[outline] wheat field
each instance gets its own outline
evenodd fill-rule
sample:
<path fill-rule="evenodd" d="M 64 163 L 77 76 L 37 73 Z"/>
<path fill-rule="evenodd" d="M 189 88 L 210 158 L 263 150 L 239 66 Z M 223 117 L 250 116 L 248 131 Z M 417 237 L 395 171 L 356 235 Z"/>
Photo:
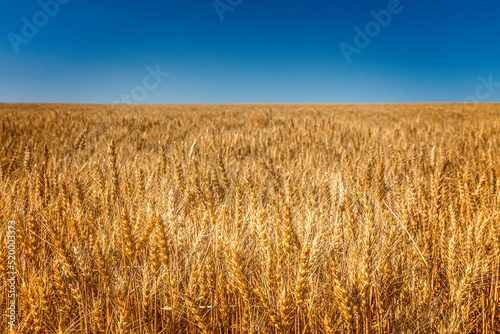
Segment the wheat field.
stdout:
<path fill-rule="evenodd" d="M 470 333 L 500 333 L 500 104 L 421 104 L 311 105 L 94 105 L 0 104 L 0 194 L 2 287 L 0 329 L 2 333 Z"/>

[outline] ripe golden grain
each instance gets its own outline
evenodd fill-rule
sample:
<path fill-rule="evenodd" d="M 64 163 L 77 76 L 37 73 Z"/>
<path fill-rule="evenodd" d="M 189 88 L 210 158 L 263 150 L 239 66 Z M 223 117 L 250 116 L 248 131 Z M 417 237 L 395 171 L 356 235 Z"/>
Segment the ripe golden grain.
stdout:
<path fill-rule="evenodd" d="M 4 104 L 0 106 L 0 140 L 0 216 L 3 221 L 16 220 L 17 327 L 9 327 L 7 317 L 0 317 L 0 333 L 221 333 L 500 333 L 500 105 L 484 104 L 472 113 L 457 104 L 331 105 L 132 106 L 123 112 L 114 106 L 28 105 Z M 7 273 L 7 229 L 4 224 L 0 234 L 2 274 Z M 0 307 L 5 315 L 9 300 L 6 293 L 0 294 Z"/>

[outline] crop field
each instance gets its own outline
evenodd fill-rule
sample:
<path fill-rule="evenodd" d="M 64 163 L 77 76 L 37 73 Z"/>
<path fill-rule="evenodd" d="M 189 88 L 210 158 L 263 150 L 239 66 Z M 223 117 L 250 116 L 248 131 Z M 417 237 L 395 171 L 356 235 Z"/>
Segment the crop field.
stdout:
<path fill-rule="evenodd" d="M 92 105 L 0 104 L 0 195 L 1 333 L 164 333 L 450 333 L 500 333 L 500 104 L 442 104 L 248 105 Z"/>

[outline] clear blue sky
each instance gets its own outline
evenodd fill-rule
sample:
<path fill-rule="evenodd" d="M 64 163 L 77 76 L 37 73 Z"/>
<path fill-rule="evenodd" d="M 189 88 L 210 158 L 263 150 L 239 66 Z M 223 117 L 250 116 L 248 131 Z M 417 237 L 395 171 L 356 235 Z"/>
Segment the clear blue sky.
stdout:
<path fill-rule="evenodd" d="M 51 6 L 43 6 L 36 0 L 4 0 L 0 5 L 0 102 L 58 102 L 105 103 L 128 100 L 132 102 L 155 103 L 350 102 L 392 102 L 461 101 L 472 96 L 482 101 L 500 101 L 500 1 L 403 0 L 379 1 L 306 1 L 218 0 L 216 10 L 213 0 L 146 0 L 142 1 L 108 0 L 58 0 L 56 9 L 53 0 L 41 0 Z M 368 23 L 370 43 L 361 37 L 354 41 L 358 30 L 365 34 Z M 377 24 L 371 11 L 382 12 L 391 16 L 381 15 Z M 151 75 L 157 69 L 170 74 Z"/>

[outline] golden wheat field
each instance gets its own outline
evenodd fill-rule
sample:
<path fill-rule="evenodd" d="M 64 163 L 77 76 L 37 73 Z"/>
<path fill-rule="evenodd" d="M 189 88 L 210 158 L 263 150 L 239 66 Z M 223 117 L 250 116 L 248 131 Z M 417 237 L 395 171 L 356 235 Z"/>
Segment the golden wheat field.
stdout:
<path fill-rule="evenodd" d="M 498 333 L 500 329 L 500 104 L 480 104 L 475 108 L 459 104 L 273 105 L 90 105 L 0 104 L 0 197 L 2 282 L 0 332 L 5 333 L 444 333 Z"/>

